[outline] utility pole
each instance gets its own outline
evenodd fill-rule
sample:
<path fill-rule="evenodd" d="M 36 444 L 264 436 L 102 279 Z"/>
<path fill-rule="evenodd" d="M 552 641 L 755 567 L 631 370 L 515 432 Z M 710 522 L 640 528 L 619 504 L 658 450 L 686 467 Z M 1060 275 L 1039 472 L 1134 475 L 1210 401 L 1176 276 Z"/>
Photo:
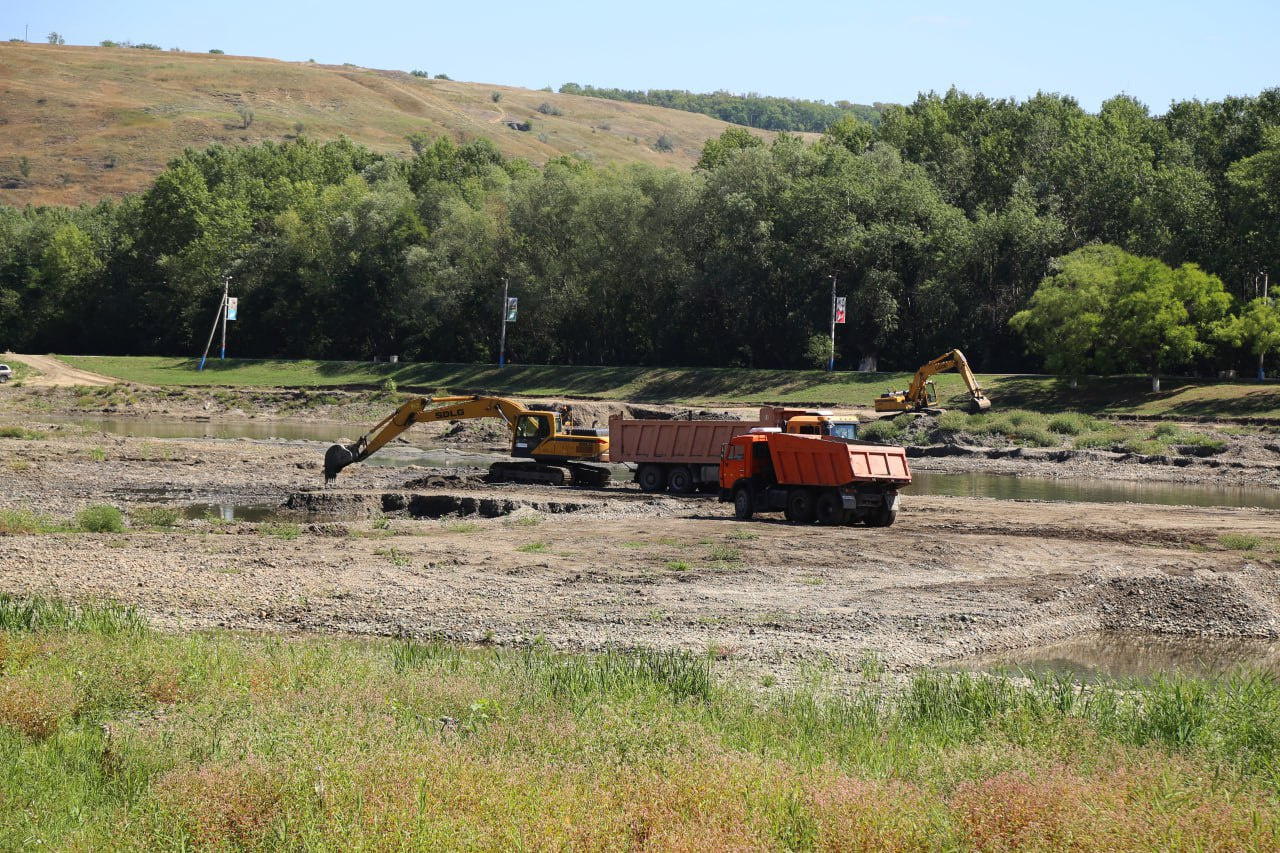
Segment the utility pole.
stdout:
<path fill-rule="evenodd" d="M 508 280 L 505 276 L 502 280 L 504 285 L 503 296 L 501 306 L 502 306 L 500 344 L 499 359 L 499 367 L 504 366 L 505 362 L 505 349 L 506 329 L 508 313 L 508 298 L 509 284 Z"/>

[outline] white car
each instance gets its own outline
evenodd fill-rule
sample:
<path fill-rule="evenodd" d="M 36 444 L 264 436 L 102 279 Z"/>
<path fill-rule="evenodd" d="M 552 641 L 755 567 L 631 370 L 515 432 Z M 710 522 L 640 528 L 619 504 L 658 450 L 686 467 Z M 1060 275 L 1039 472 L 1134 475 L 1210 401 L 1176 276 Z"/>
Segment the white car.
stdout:
<path fill-rule="evenodd" d="M 13 375 L 13 370 L 6 364 L 0 364 L 0 382 L 8 381 Z"/>

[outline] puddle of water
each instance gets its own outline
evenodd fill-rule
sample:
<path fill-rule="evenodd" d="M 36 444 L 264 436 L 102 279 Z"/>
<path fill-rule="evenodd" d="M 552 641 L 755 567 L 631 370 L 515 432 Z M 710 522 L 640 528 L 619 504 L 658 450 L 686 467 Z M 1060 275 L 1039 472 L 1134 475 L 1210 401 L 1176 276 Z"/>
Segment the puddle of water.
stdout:
<path fill-rule="evenodd" d="M 906 494 L 984 497 L 1005 500 L 1036 500 L 1105 503 L 1127 502 L 1166 505 L 1262 507 L 1273 509 L 1280 508 L 1280 490 L 1257 486 L 1226 486 L 1207 483 L 1199 484 L 1166 483 L 1147 481 L 1121 481 L 1041 478 L 979 473 L 942 473 L 916 470 L 912 472 L 913 481 Z"/>
<path fill-rule="evenodd" d="M 1184 637 L 1101 633 L 1081 636 L 1050 645 L 952 664 L 948 669 L 974 671 L 1009 671 L 1030 674 L 1068 674 L 1076 678 L 1121 680 L 1154 678 L 1161 675 L 1212 677 L 1241 668 L 1264 671 L 1280 676 L 1280 641 L 1249 638 Z"/>
<path fill-rule="evenodd" d="M 268 504 L 195 503 L 185 506 L 182 513 L 186 519 L 201 519 L 209 517 L 226 522 L 242 522 L 259 523 L 279 520 L 282 516 L 279 506 Z"/>

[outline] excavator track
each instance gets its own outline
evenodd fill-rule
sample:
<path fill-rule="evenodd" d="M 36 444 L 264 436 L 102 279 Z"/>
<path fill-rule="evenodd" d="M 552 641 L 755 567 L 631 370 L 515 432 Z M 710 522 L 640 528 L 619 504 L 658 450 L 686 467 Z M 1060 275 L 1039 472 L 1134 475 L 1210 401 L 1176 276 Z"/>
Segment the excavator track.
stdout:
<path fill-rule="evenodd" d="M 558 486 L 568 484 L 581 487 L 600 487 L 609 485 L 611 477 L 609 470 L 602 467 L 578 464 L 554 465 L 536 462 L 496 462 L 490 466 L 488 480 L 495 483 L 523 483 Z"/>
<path fill-rule="evenodd" d="M 572 475 L 569 468 L 533 462 L 497 462 L 490 465 L 488 481 L 498 483 L 509 482 L 561 486 L 570 480 Z"/>

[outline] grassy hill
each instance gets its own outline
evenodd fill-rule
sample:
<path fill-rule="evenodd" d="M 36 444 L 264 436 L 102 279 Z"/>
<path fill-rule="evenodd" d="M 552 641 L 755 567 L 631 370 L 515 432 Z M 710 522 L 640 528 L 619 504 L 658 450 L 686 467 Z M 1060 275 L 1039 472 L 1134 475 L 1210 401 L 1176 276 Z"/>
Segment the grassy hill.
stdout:
<path fill-rule="evenodd" d="M 418 363 L 378 363 L 295 360 L 212 359 L 203 371 L 197 371 L 198 359 L 170 357 L 59 356 L 72 366 L 131 382 L 161 386 L 204 386 L 317 388 L 324 387 L 376 388 L 390 379 L 400 390 L 418 393 L 495 393 L 516 396 L 576 397 L 704 406 L 782 404 L 802 406 L 872 407 L 874 398 L 887 389 L 908 387 L 912 373 L 877 373 L 699 368 L 598 367 L 579 366 Z M 1165 377 L 1162 392 L 1151 392 L 1147 376 L 1086 377 L 1075 390 L 1063 378 L 1047 375 L 979 374 L 979 379 L 998 412 L 1022 408 L 1043 412 L 1081 411 L 1097 415 L 1184 419 L 1280 421 L 1280 387 L 1274 383 L 1230 382 Z M 963 410 L 969 397 L 957 373 L 944 373 L 933 376 L 941 405 Z"/>
<path fill-rule="evenodd" d="M 558 155 L 585 156 L 600 164 L 646 162 L 691 169 L 705 141 L 721 134 L 730 125 L 707 116 L 643 105 L 490 84 L 427 79 L 403 72 L 233 56 L 138 49 L 44 45 L 0 42 L 0 200 L 8 205 L 73 205 L 144 189 L 184 147 L 203 148 L 215 142 L 232 145 L 288 139 L 300 134 L 324 141 L 343 135 L 375 151 L 409 154 L 408 134 L 449 135 L 459 142 L 488 136 L 505 155 L 526 158 L 539 165 Z M 666 136 L 671 150 L 658 150 L 657 141 Z M 508 123 L 529 124 L 530 130 L 514 130 Z"/>

